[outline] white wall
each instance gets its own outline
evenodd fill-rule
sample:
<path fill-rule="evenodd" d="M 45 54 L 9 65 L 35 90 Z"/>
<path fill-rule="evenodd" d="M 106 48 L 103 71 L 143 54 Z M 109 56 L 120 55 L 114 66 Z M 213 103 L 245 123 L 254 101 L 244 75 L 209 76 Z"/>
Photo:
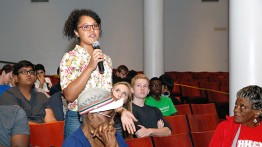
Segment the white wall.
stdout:
<path fill-rule="evenodd" d="M 98 13 L 102 20 L 102 25 L 103 35 L 100 42 L 104 53 L 108 54 L 112 59 L 114 68 L 121 64 L 125 64 L 131 69 L 142 71 L 143 67 L 143 0 L 55 0 L 51 0 L 47 3 L 31 3 L 30 0 L 1 0 L 0 3 L 0 60 L 4 61 L 17 62 L 24 59 L 29 60 L 36 64 L 41 63 L 45 66 L 48 74 L 55 74 L 60 61 L 64 53 L 73 47 L 73 42 L 69 42 L 66 38 L 63 38 L 62 31 L 64 23 L 71 11 L 76 8 L 88 8 L 92 9 Z M 201 0 L 165 0 L 165 71 L 228 71 L 228 0 L 223 0 L 216 2 L 202 3 Z M 222 27 L 221 31 L 214 31 L 215 27 Z M 224 32 L 223 28 L 227 28 Z"/>
<path fill-rule="evenodd" d="M 219 0 L 219 2 L 201 2 L 201 0 L 165 0 L 165 39 L 164 37 L 165 45 L 165 71 L 228 71 L 229 58 L 228 51 L 228 0 Z"/>

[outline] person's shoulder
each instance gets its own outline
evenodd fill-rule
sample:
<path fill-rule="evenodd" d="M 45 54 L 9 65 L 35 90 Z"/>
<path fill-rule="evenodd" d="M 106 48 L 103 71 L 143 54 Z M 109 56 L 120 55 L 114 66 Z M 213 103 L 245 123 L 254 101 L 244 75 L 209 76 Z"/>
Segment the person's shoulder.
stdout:
<path fill-rule="evenodd" d="M 32 91 L 34 92 L 32 93 L 36 93 L 37 96 L 39 96 L 43 97 L 48 98 L 44 93 L 39 91 L 36 89 Z"/>
<path fill-rule="evenodd" d="M 230 123 L 234 122 L 234 116 L 226 116 L 226 120 L 224 120 L 224 122 L 226 122 Z M 223 121 L 222 121 L 222 122 L 223 122 Z"/>
<path fill-rule="evenodd" d="M 72 136 L 67 137 L 64 141 L 62 146 L 65 147 L 79 147 L 80 146 L 81 147 L 82 145 L 81 141 L 75 136 L 74 136 L 70 135 Z"/>
<path fill-rule="evenodd" d="M 147 99 L 152 99 L 154 98 L 150 95 L 145 98 Z"/>
<path fill-rule="evenodd" d="M 9 93 L 13 93 L 19 90 L 16 88 L 16 86 L 12 87 L 11 87 L 7 90 L 5 91 Z"/>
<path fill-rule="evenodd" d="M 105 57 L 105 61 L 111 62 L 113 60 L 110 58 L 111 57 L 105 54 L 103 55 L 105 55 L 104 59 Z"/>
<path fill-rule="evenodd" d="M 14 124 L 16 120 L 22 121 L 24 118 L 27 122 L 27 117 L 25 112 L 20 106 L 16 105 L 0 105 L 0 121 L 1 119 L 3 123 L 6 122 L 5 125 L 10 127 Z M 13 115 L 10 115 L 11 114 Z"/>
<path fill-rule="evenodd" d="M 226 119 L 222 121 L 218 124 L 218 127 L 223 127 L 221 128 L 229 127 L 233 125 L 239 125 L 234 122 L 234 117 L 232 116 L 226 116 Z"/>
<path fill-rule="evenodd" d="M 149 109 L 156 110 L 154 111 L 159 110 L 159 108 L 145 104 L 144 107 L 144 108 Z"/>
<path fill-rule="evenodd" d="M 0 95 L 1 99 L 9 99 L 10 97 L 19 98 L 18 94 L 19 96 L 20 94 L 19 90 L 15 87 L 10 87 L 10 88 L 3 92 L 1 96 Z"/>
<path fill-rule="evenodd" d="M 74 49 L 69 51 L 63 54 L 65 55 L 63 56 L 62 61 L 63 59 L 70 60 L 67 58 L 73 58 L 74 57 L 78 54 L 84 52 L 84 50 L 81 46 L 77 45 L 76 45 Z"/>
<path fill-rule="evenodd" d="M 3 89 L 10 88 L 10 85 L 0 85 L 0 88 L 5 88 Z"/>
<path fill-rule="evenodd" d="M 145 98 L 145 103 L 150 102 L 156 100 L 151 96 L 149 94 L 149 96 Z"/>
<path fill-rule="evenodd" d="M 40 92 L 33 90 L 32 93 L 35 93 L 36 97 L 37 100 L 46 101 L 50 100 L 49 99 L 43 92 Z"/>
<path fill-rule="evenodd" d="M 20 106 L 16 105 L 0 105 L 0 114 L 2 112 L 7 113 L 8 112 L 9 113 L 10 111 L 10 114 L 14 114 L 18 111 L 23 111 L 23 110 Z"/>
<path fill-rule="evenodd" d="M 82 131 L 81 127 L 79 127 L 74 133 L 67 137 L 63 143 L 63 147 L 83 147 L 81 146 L 89 147 L 90 145 L 89 141 L 88 140 L 85 136 L 83 132 Z"/>

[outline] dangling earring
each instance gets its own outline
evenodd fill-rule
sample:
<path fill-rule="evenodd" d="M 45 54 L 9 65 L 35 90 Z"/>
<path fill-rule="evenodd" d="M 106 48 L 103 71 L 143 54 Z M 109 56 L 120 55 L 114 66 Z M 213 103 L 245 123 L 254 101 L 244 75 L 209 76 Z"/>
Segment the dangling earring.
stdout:
<path fill-rule="evenodd" d="M 255 118 L 253 122 L 256 124 L 258 123 L 256 122 L 258 122 L 256 118 Z"/>

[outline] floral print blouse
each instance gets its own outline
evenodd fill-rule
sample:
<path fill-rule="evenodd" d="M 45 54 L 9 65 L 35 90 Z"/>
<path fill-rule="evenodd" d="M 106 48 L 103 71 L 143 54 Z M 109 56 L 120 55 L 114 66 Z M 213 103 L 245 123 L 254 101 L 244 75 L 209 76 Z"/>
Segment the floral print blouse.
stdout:
<path fill-rule="evenodd" d="M 60 63 L 60 82 L 62 90 L 66 88 L 70 83 L 80 76 L 84 69 L 86 68 L 90 61 L 91 56 L 89 54 L 86 49 L 85 49 L 78 45 L 76 45 L 74 49 L 71 51 L 67 53 L 65 53 Z M 104 65 L 104 70 L 105 68 L 104 74 L 100 74 L 99 71 L 98 67 L 92 72 L 84 90 L 80 93 L 80 95 L 87 89 L 96 87 L 104 89 L 110 91 L 112 87 L 112 62 L 110 57 L 106 55 L 105 54 L 104 59 L 105 59 L 103 63 Z M 73 103 L 69 103 L 68 105 L 68 109 L 74 111 L 78 111 L 77 104 L 77 98 Z"/>

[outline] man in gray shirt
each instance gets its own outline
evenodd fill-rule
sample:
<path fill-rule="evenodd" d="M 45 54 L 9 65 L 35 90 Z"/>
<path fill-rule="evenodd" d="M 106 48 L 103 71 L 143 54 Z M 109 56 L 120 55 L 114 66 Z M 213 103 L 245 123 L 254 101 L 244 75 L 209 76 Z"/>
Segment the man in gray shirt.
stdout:
<path fill-rule="evenodd" d="M 0 146 L 11 146 L 28 147 L 29 145 L 29 135 L 30 135 L 28 122 L 26 114 L 23 109 L 16 105 L 0 105 Z"/>

